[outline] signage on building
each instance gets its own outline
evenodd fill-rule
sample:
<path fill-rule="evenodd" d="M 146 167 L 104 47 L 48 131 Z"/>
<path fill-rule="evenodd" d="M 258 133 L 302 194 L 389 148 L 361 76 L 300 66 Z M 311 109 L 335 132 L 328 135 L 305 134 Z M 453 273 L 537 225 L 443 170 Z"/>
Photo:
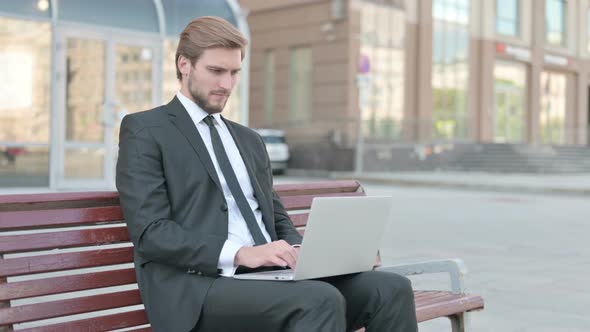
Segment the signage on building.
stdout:
<path fill-rule="evenodd" d="M 563 56 L 559 56 L 547 54 L 545 54 L 544 57 L 544 61 L 546 64 L 562 66 L 568 66 L 570 62 L 568 58 Z"/>
<path fill-rule="evenodd" d="M 518 60 L 525 61 L 530 61 L 531 59 L 531 52 L 529 49 L 508 45 L 504 43 L 496 43 L 496 52 L 499 54 L 504 54 L 509 55 L 513 57 Z"/>

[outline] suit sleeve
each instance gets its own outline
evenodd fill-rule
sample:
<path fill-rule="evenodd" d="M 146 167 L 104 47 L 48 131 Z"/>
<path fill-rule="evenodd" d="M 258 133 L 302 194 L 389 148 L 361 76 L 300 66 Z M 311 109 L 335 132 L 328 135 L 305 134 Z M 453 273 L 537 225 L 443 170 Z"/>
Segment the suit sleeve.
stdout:
<path fill-rule="evenodd" d="M 214 276 L 218 275 L 217 266 L 219 255 L 226 239 L 221 237 L 208 234 L 198 234 L 188 233 L 175 221 L 171 217 L 171 208 L 167 193 L 166 180 L 163 169 L 162 156 L 160 147 L 150 132 L 150 128 L 142 125 L 131 115 L 124 118 L 121 125 L 119 157 L 117 163 L 116 185 L 120 195 L 120 200 L 130 236 L 135 248 L 135 254 L 140 256 L 140 262 L 152 261 Z"/>
<path fill-rule="evenodd" d="M 301 244 L 302 240 L 302 237 L 296 229 L 291 220 L 278 194 L 272 189 L 273 183 L 273 177 L 270 159 L 267 152 L 265 145 L 261 137 L 259 137 L 263 149 L 266 156 L 268 175 L 270 179 L 272 194 L 272 199 L 274 215 L 275 228 L 278 238 L 284 240 L 292 245 L 297 244 Z"/>

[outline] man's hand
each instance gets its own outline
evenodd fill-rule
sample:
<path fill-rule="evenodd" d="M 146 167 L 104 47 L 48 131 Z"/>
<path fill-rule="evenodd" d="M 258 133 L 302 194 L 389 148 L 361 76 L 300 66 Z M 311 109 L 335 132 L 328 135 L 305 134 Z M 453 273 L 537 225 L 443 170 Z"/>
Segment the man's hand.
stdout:
<path fill-rule="evenodd" d="M 381 266 L 382 263 L 379 251 L 377 254 L 375 263 L 373 267 L 373 270 Z"/>
<path fill-rule="evenodd" d="M 279 240 L 263 245 L 251 247 L 243 247 L 239 249 L 235 256 L 234 263 L 237 266 L 244 266 L 250 268 L 257 268 L 263 266 L 277 266 L 295 268 L 298 255 L 298 249 L 294 248 L 284 240 Z"/>

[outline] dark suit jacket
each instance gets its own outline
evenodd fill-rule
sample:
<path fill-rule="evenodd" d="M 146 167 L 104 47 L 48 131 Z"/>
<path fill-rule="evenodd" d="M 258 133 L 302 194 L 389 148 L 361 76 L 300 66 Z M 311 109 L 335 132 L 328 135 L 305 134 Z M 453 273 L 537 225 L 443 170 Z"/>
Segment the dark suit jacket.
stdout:
<path fill-rule="evenodd" d="M 120 144 L 116 182 L 130 237 L 134 245 L 134 258 L 139 289 L 153 330 L 166 332 L 189 331 L 196 325 L 209 287 L 218 276 L 217 265 L 221 250 L 228 235 L 228 208 L 215 170 L 207 150 L 191 118 L 176 96 L 169 104 L 148 111 L 127 115 L 121 123 Z M 262 138 L 251 129 L 224 119 L 236 143 L 247 168 L 262 214 L 263 221 L 273 241 L 282 239 L 291 244 L 301 243 L 301 237 L 292 224 L 281 202 L 272 189 L 272 174 L 269 160 Z"/>

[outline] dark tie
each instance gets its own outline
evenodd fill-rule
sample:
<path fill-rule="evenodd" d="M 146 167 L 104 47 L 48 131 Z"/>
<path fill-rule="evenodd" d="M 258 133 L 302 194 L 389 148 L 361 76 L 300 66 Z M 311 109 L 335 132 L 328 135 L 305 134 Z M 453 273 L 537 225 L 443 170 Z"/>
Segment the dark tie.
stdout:
<path fill-rule="evenodd" d="M 266 244 L 267 242 L 257 222 L 253 212 L 240 186 L 234 171 L 229 160 L 218 132 L 214 125 L 212 116 L 208 116 L 203 120 L 208 126 L 210 130 L 210 134 L 214 152 L 221 170 L 228 186 L 232 194 L 254 240 L 256 245 Z"/>

